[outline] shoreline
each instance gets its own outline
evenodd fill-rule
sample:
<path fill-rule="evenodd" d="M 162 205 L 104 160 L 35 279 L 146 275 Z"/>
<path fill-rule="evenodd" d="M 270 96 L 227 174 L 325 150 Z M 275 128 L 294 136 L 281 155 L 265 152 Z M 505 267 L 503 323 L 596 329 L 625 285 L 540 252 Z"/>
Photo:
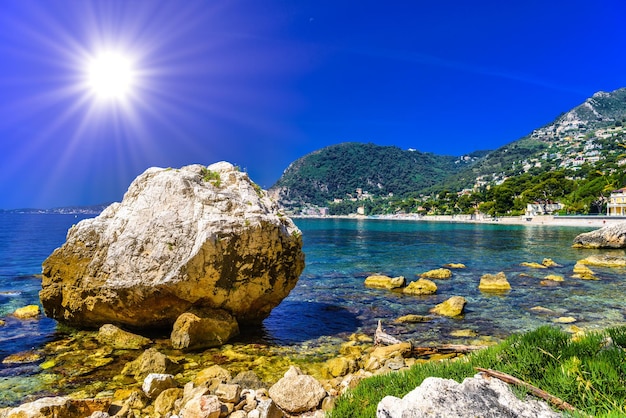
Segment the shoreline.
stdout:
<path fill-rule="evenodd" d="M 401 215 L 378 215 L 366 216 L 362 215 L 326 216 L 298 215 L 290 215 L 291 218 L 298 219 L 370 219 L 410 221 L 462 223 L 517 225 L 528 226 L 553 226 L 566 227 L 599 228 L 626 222 L 626 217 L 592 216 L 568 216 L 538 215 L 533 217 L 517 216 L 507 216 L 496 218 L 480 217 L 482 218 L 473 218 L 469 215 L 431 215 L 423 216 L 412 214 L 403 214 Z"/>

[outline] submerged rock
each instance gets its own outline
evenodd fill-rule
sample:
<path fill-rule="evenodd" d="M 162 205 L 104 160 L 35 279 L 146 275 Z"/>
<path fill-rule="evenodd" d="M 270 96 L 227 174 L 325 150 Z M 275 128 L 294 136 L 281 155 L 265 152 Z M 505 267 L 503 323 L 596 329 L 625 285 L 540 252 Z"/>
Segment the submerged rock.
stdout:
<path fill-rule="evenodd" d="M 481 277 L 480 282 L 478 287 L 480 291 L 491 292 L 505 292 L 511 290 L 510 284 L 508 281 L 504 272 L 500 272 L 494 275 L 490 274 L 486 274 Z"/>
<path fill-rule="evenodd" d="M 592 270 L 584 264 L 580 262 L 577 262 L 573 269 L 573 273 L 572 277 L 581 279 L 586 280 L 597 280 L 597 278 Z"/>
<path fill-rule="evenodd" d="M 479 376 L 472 378 L 467 378 L 460 384 L 453 380 L 431 377 L 425 378 L 422 384 L 401 399 L 391 396 L 384 397 L 378 405 L 377 412 L 377 418 L 428 417 L 513 417 L 544 418 L 561 417 L 562 415 L 554 411 L 544 402 L 533 400 L 522 401 L 518 399 L 506 383 L 494 378 L 487 379 Z"/>
<path fill-rule="evenodd" d="M 580 234 L 576 236 L 573 242 L 573 247 L 578 248 L 626 248 L 626 222 L 618 223 L 619 224 L 610 225 L 594 231 Z"/>
<path fill-rule="evenodd" d="M 101 343 L 116 349 L 140 349 L 145 347 L 151 343 L 151 339 L 125 331 L 111 324 L 105 324 L 100 328 L 96 338 Z"/>
<path fill-rule="evenodd" d="M 393 277 L 393 278 L 383 275 L 371 275 L 365 279 L 364 285 L 368 287 L 388 289 L 394 289 L 402 287 L 405 285 L 405 279 L 403 276 Z"/>
<path fill-rule="evenodd" d="M 616 268 L 622 268 L 626 267 L 626 258 L 623 256 L 619 256 L 604 254 L 606 255 L 593 255 L 586 258 L 578 261 L 579 264 L 595 266 L 599 267 Z"/>
<path fill-rule="evenodd" d="M 40 296 L 46 315 L 68 324 L 80 327 L 97 327 L 109 323 L 138 329 L 170 327 L 181 314 L 193 308 L 213 308 L 228 311 L 241 323 L 262 321 L 293 289 L 304 266 L 301 233 L 291 220 L 280 213 L 277 205 L 247 175 L 225 161 L 208 166 L 192 165 L 177 170 L 150 168 L 132 182 L 121 203 L 110 204 L 97 218 L 83 220 L 69 230 L 65 244 L 45 260 Z"/>
<path fill-rule="evenodd" d="M 462 263 L 448 263 L 444 265 L 445 268 L 454 269 L 462 269 L 466 268 L 466 265 Z"/>
<path fill-rule="evenodd" d="M 437 289 L 437 285 L 430 280 L 421 278 L 416 281 L 409 283 L 409 285 L 403 289 L 403 293 L 413 295 L 428 295 L 436 293 Z"/>
<path fill-rule="evenodd" d="M 454 296 L 443 302 L 437 305 L 429 311 L 432 313 L 444 316 L 454 317 L 462 314 L 464 307 L 466 303 L 466 298 L 459 296 Z"/>

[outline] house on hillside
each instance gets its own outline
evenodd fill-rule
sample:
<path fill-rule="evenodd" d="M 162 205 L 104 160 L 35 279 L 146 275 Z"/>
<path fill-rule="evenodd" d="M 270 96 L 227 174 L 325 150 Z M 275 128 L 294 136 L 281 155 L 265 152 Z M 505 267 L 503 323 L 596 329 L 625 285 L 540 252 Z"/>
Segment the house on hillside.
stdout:
<path fill-rule="evenodd" d="M 525 215 L 526 218 L 531 218 L 538 215 L 548 215 L 563 209 L 564 206 L 560 203 L 556 202 L 547 201 L 545 202 L 535 202 L 527 204 L 527 207 Z"/>
<path fill-rule="evenodd" d="M 607 212 L 608 216 L 626 216 L 626 187 L 616 190 L 612 191 L 607 205 Z"/>

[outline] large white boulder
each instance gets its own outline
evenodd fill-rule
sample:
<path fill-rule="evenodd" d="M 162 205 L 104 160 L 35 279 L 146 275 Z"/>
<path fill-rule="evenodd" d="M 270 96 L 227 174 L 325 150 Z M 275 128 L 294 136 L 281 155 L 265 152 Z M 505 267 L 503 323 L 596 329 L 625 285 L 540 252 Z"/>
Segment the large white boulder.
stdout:
<path fill-rule="evenodd" d="M 423 380 L 422 384 L 401 399 L 391 396 L 387 396 L 380 401 L 377 408 L 377 418 L 458 417 L 469 417 L 492 418 L 502 417 L 537 418 L 554 418 L 563 416 L 553 410 L 544 402 L 533 400 L 522 401 L 516 397 L 507 384 L 494 378 L 484 378 L 480 376 L 468 378 L 459 384 L 455 380 L 430 377 Z"/>
<path fill-rule="evenodd" d="M 69 230 L 65 244 L 54 251 L 43 264 L 43 277 L 40 297 L 46 315 L 74 326 L 95 327 L 108 323 L 141 329 L 171 327 L 180 314 L 195 308 L 221 309 L 233 315 L 239 323 L 260 322 L 290 293 L 304 267 L 301 233 L 290 219 L 282 214 L 273 200 L 243 172 L 225 161 L 208 166 L 193 165 L 175 169 L 150 168 L 132 182 L 121 203 L 114 203 L 93 219 L 83 220 Z"/>

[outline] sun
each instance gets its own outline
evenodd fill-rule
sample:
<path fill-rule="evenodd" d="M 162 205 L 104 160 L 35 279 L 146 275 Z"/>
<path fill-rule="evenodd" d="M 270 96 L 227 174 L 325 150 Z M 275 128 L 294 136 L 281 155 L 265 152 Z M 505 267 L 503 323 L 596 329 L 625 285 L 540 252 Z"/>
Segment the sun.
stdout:
<path fill-rule="evenodd" d="M 135 83 L 136 73 L 133 60 L 128 56 L 122 53 L 113 51 L 106 51 L 93 56 L 88 62 L 86 71 L 87 81 L 87 85 L 92 94 L 98 99 L 103 100 L 122 100 L 131 93 Z"/>

